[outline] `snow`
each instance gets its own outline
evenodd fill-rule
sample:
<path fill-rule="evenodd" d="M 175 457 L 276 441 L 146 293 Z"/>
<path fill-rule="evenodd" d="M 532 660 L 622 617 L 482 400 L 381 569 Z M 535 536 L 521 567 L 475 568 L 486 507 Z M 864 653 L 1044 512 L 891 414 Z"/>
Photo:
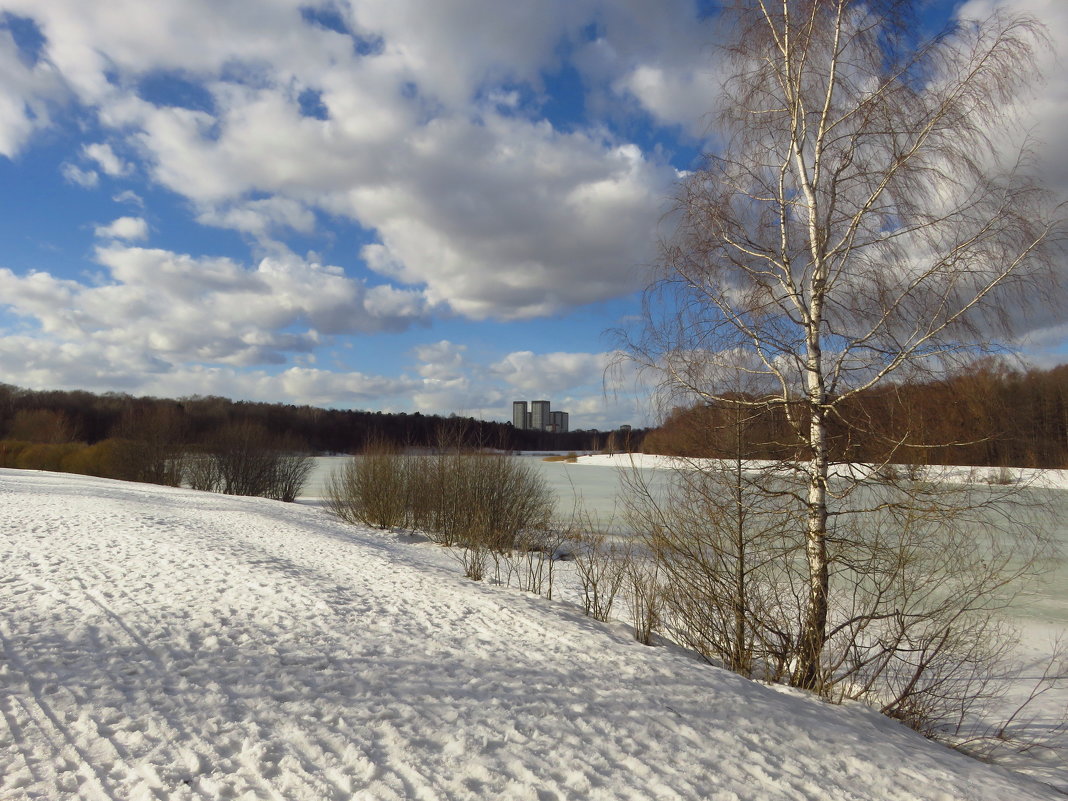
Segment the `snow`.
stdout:
<path fill-rule="evenodd" d="M 9 801 L 36 799 L 285 799 L 291 801 L 430 799 L 695 799 L 722 801 L 784 799 L 1019 800 L 1053 798 L 1050 787 L 944 748 L 864 707 L 834 707 L 794 691 L 766 687 L 697 661 L 678 649 L 637 645 L 623 626 L 594 623 L 570 600 L 552 600 L 465 579 L 449 551 L 401 534 L 364 530 L 335 521 L 318 507 L 54 474 L 0 469 L 0 798 Z"/>
<path fill-rule="evenodd" d="M 675 457 L 662 455 L 639 453 L 600 454 L 579 455 L 572 464 L 596 467 L 609 467 L 619 469 L 672 469 L 713 461 L 708 459 Z M 931 465 L 925 468 L 924 477 L 945 481 L 985 483 L 997 483 L 1003 469 L 996 467 L 952 466 Z M 1009 468 L 1004 473 L 1015 482 L 1057 489 L 1068 489 L 1068 470 L 1043 470 L 1028 468 Z M 849 465 L 837 464 L 834 469 L 849 473 L 853 477 L 858 477 L 877 468 L 870 465 L 853 464 Z M 770 466 L 777 463 L 765 461 L 752 461 L 753 467 Z"/>

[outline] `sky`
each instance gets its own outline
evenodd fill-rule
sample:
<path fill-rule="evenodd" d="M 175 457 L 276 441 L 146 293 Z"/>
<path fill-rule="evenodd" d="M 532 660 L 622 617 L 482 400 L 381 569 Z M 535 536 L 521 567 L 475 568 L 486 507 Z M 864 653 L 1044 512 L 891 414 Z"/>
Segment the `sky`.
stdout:
<path fill-rule="evenodd" d="M 468 415 L 490 420 L 510 420 L 512 399 L 545 399 L 570 415 L 572 429 L 650 423 L 656 416 L 633 374 L 604 374 L 618 342 L 607 332 L 633 323 L 675 183 L 715 142 L 708 115 L 717 92 L 715 3 L 708 0 L 152 0 L 0 0 L 0 382 L 35 389 L 65 388 L 171 397 L 206 395 L 332 407 Z M 933 0 L 926 19 L 935 27 L 955 13 L 982 14 L 1002 5 L 1038 15 L 1048 25 L 1052 48 L 1041 60 L 1047 80 L 1026 103 L 1043 173 L 1059 194 L 1068 188 L 1068 77 L 1060 63 L 1068 52 L 1068 1 L 1056 0 Z M 1044 366 L 1060 362 L 1068 327 L 1047 324 L 1022 343 L 1030 358 Z"/>

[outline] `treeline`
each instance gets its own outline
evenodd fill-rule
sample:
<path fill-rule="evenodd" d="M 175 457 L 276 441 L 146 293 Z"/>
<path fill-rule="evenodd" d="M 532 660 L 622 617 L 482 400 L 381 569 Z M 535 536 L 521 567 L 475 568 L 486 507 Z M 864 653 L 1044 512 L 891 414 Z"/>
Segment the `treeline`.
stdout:
<path fill-rule="evenodd" d="M 833 457 L 841 461 L 1052 468 L 1068 467 L 1068 364 L 1049 369 L 1012 370 L 997 362 L 983 362 L 944 380 L 888 386 L 859 395 L 832 421 L 831 442 Z M 796 437 L 784 409 L 751 413 L 743 403 L 674 409 L 661 426 L 647 433 L 642 448 L 645 452 L 685 456 L 742 456 L 758 459 L 792 459 Z"/>
<path fill-rule="evenodd" d="M 600 450 L 606 447 L 621 449 L 626 441 L 640 441 L 641 432 L 629 432 L 625 441 L 620 433 L 581 430 L 562 434 L 517 430 L 507 423 L 431 415 L 330 409 L 307 406 L 236 401 L 214 396 L 195 396 L 172 400 L 115 393 L 95 394 L 83 391 L 34 391 L 0 384 L 0 440 L 7 441 L 9 463 L 12 443 L 94 446 L 109 440 L 148 443 L 156 450 L 166 451 L 176 445 L 201 445 L 217 439 L 241 426 L 256 426 L 289 449 L 317 453 L 357 453 L 373 442 L 390 442 L 409 447 L 434 447 L 445 429 L 468 445 L 515 450 Z M 4 446 L 0 444 L 0 464 L 5 464 Z"/>

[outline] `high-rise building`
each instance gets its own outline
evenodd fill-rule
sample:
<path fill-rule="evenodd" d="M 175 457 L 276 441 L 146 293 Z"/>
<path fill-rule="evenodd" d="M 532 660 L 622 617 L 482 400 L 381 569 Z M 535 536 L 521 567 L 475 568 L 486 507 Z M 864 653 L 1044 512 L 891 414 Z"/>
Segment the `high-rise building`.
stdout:
<path fill-rule="evenodd" d="M 549 400 L 536 400 L 529 403 L 525 401 L 513 401 L 512 424 L 517 429 L 533 430 L 560 433 L 566 433 L 569 429 L 569 416 L 567 412 L 551 411 Z"/>
<path fill-rule="evenodd" d="M 513 427 L 520 429 L 526 429 L 528 425 L 527 401 L 513 401 Z"/>
<path fill-rule="evenodd" d="M 531 423 L 530 427 L 535 430 L 545 431 L 550 430 L 551 420 L 550 402 L 546 400 L 537 400 L 531 402 Z"/>

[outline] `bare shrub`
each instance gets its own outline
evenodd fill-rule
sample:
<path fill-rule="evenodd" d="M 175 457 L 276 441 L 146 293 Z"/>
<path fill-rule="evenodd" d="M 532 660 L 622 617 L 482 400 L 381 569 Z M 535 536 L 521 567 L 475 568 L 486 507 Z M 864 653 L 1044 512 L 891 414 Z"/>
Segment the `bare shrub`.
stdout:
<path fill-rule="evenodd" d="M 475 581 L 481 581 L 485 576 L 488 563 L 489 551 L 484 545 L 476 542 L 471 542 L 459 548 L 457 552 L 464 571 L 464 576 Z"/>
<path fill-rule="evenodd" d="M 137 444 L 126 440 L 109 438 L 88 446 L 81 447 L 64 457 L 61 465 L 64 472 L 134 481 L 139 480 L 139 472 L 137 468 Z"/>
<path fill-rule="evenodd" d="M 0 467 L 12 468 L 17 466 L 18 457 L 24 449 L 28 447 L 30 443 L 24 441 L 10 440 L 0 441 Z"/>
<path fill-rule="evenodd" d="M 224 426 L 196 452 L 191 453 L 185 463 L 188 484 L 194 488 L 234 495 L 267 497 L 272 499 L 292 501 L 297 497 L 312 468 L 312 460 L 300 443 L 291 438 L 275 436 L 259 423 L 245 421 Z"/>
<path fill-rule="evenodd" d="M 627 564 L 630 548 L 628 543 L 615 541 L 604 531 L 587 524 L 584 532 L 574 537 L 575 545 L 573 560 L 583 593 L 583 607 L 585 614 L 599 621 L 610 621 L 615 602 L 627 578 Z"/>
<path fill-rule="evenodd" d="M 288 503 L 296 500 L 314 467 L 314 459 L 310 454 L 301 451 L 296 441 L 290 440 L 281 443 L 277 453 L 270 488 L 265 496 Z"/>
<path fill-rule="evenodd" d="M 22 448 L 15 459 L 15 467 L 22 469 L 31 469 L 58 472 L 63 472 L 63 461 L 86 446 L 76 443 L 31 443 Z"/>
<path fill-rule="evenodd" d="M 545 531 L 551 524 L 554 506 L 553 497 L 540 475 L 528 464 L 504 454 L 472 452 L 460 455 L 455 464 L 457 469 L 455 490 L 461 503 L 459 508 L 466 510 L 466 518 L 456 522 L 465 539 L 476 541 L 497 552 L 509 551 L 517 547 L 524 533 Z"/>
<path fill-rule="evenodd" d="M 870 486 L 852 499 L 850 513 L 841 515 L 831 550 L 833 606 L 824 661 L 825 695 L 862 700 L 930 735 L 961 731 L 1005 688 L 995 678 L 1005 673 L 1006 660 L 1018 645 L 1015 633 L 1002 619 L 1044 563 L 1051 547 L 1042 533 L 1049 515 L 1041 495 L 1023 496 L 1015 487 L 950 486 L 934 484 L 903 488 Z"/>
<path fill-rule="evenodd" d="M 662 582 L 663 625 L 677 641 L 743 675 L 780 681 L 788 670 L 799 635 L 802 579 L 792 571 L 803 567 L 803 539 L 796 533 L 797 515 L 790 512 L 790 497 L 754 493 L 748 483 L 757 479 L 742 459 L 680 464 L 665 487 L 658 492 L 638 470 L 623 473 L 627 518 L 633 530 L 641 532 L 646 546 L 654 554 Z"/>
<path fill-rule="evenodd" d="M 559 529 L 548 528 L 541 530 L 528 531 L 518 541 L 517 550 L 523 554 L 525 562 L 525 580 L 521 587 L 526 590 L 552 599 L 556 569 L 561 550 L 567 541 L 566 532 Z"/>
<path fill-rule="evenodd" d="M 634 637 L 639 642 L 645 645 L 652 645 L 653 634 L 661 630 L 661 618 L 665 594 L 659 560 L 652 555 L 631 550 L 625 562 L 625 568 L 628 592 L 627 596 Z"/>
<path fill-rule="evenodd" d="M 371 443 L 360 456 L 355 456 L 331 476 L 327 486 L 327 506 L 334 514 L 346 521 L 383 529 L 403 526 L 408 522 L 409 470 L 411 459 L 385 443 Z"/>
<path fill-rule="evenodd" d="M 201 491 L 222 492 L 222 480 L 218 463 L 208 454 L 194 452 L 189 455 L 185 462 L 184 469 L 185 481 L 190 488 Z"/>
<path fill-rule="evenodd" d="M 967 485 L 912 481 L 902 477 L 898 483 L 878 484 L 873 478 L 843 494 L 828 546 L 830 600 L 827 633 L 812 688 L 831 700 L 861 700 L 928 735 L 957 741 L 975 728 L 1005 690 L 1006 662 L 1017 642 L 1002 617 L 1043 564 L 1050 547 L 1042 532 L 1049 515 L 1041 491 L 1025 497 L 1017 485 Z M 742 674 L 775 681 L 790 681 L 802 647 L 807 583 L 802 506 L 788 465 L 758 466 L 739 459 L 685 464 L 673 473 L 667 489 L 658 494 L 637 474 L 628 478 L 629 517 L 655 555 L 664 580 L 663 626 L 675 639 Z M 831 484 L 835 493 L 850 484 Z"/>
<path fill-rule="evenodd" d="M 263 496 L 269 491 L 274 463 L 274 455 L 270 446 L 270 435 L 266 428 L 260 424 L 244 421 L 223 426 L 208 443 L 207 452 L 218 468 L 221 490 L 224 494 L 251 496 Z"/>
<path fill-rule="evenodd" d="M 442 545 L 459 546 L 473 551 L 481 560 L 483 552 L 500 555 L 526 547 L 548 535 L 554 507 L 553 496 L 536 470 L 506 454 L 453 450 L 431 454 L 409 454 L 380 444 L 352 461 L 332 477 L 328 489 L 328 506 L 342 519 L 383 528 L 404 525 L 424 531 L 430 539 Z"/>

